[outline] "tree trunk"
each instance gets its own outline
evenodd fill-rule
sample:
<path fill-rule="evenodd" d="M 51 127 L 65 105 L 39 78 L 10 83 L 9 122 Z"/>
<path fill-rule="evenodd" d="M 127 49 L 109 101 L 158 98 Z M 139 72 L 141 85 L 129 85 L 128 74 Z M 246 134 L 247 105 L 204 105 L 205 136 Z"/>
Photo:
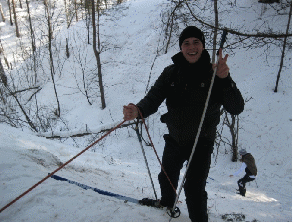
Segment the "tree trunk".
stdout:
<path fill-rule="evenodd" d="M 33 29 L 31 17 L 30 12 L 29 2 L 30 1 L 26 0 L 27 9 L 29 24 L 31 36 L 32 44 L 32 51 L 34 52 L 36 51 L 35 38 L 35 37 Z"/>
<path fill-rule="evenodd" d="M 76 17 L 76 22 L 78 22 L 78 11 L 77 4 L 76 0 L 74 0 L 75 13 Z"/>
<path fill-rule="evenodd" d="M 232 158 L 232 162 L 237 162 L 238 156 L 238 142 L 239 124 L 239 117 L 235 115 L 231 115 L 231 121 L 229 120 L 228 113 L 225 109 L 224 111 L 225 118 L 224 123 L 229 129 L 231 134 L 231 140 Z"/>
<path fill-rule="evenodd" d="M 27 9 L 29 24 L 31 36 L 32 53 L 33 57 L 34 69 L 35 75 L 35 79 L 34 83 L 36 84 L 37 80 L 36 63 L 36 61 L 35 54 L 36 50 L 35 37 L 33 28 L 32 23 L 30 12 L 30 9 L 29 2 L 30 1 L 26 0 Z"/>
<path fill-rule="evenodd" d="M 215 27 L 214 31 L 213 44 L 212 62 L 214 64 L 216 59 L 217 43 L 218 26 L 218 13 L 217 0 L 214 0 L 214 5 L 215 21 Z"/>
<path fill-rule="evenodd" d="M 13 93 L 8 86 L 7 81 L 7 76 L 5 74 L 4 69 L 2 65 L 1 60 L 0 61 L 0 73 L 1 81 L 9 93 L 9 94 L 13 96 L 21 110 L 25 117 L 28 123 L 32 129 L 36 132 L 38 132 L 37 128 L 35 126 L 31 120 L 23 107 L 18 99 L 16 95 L 16 93 Z"/>
<path fill-rule="evenodd" d="M 16 9 L 15 2 L 16 1 L 12 0 L 12 4 L 13 8 L 12 6 L 13 10 L 14 18 L 16 30 L 16 35 L 19 39 L 20 35 L 17 21 Z"/>
<path fill-rule="evenodd" d="M 95 5 L 94 0 L 92 0 L 92 17 L 93 35 L 93 48 L 95 55 L 97 63 L 98 71 L 99 86 L 101 95 L 102 110 L 103 109 L 106 107 L 104 92 L 104 89 L 102 79 L 102 73 L 100 57 L 100 44 L 99 31 L 99 27 L 98 30 L 98 42 L 99 52 L 97 49 L 96 42 L 97 36 L 96 38 L 96 33 L 95 16 Z M 98 28 L 99 26 L 99 11 L 98 9 Z"/>
<path fill-rule="evenodd" d="M 58 96 L 56 86 L 55 79 L 54 75 L 55 75 L 54 65 L 52 49 L 52 43 L 53 35 L 51 26 L 51 22 L 49 6 L 47 2 L 47 0 L 44 1 L 46 10 L 48 26 L 48 45 L 50 60 L 50 68 L 51 76 L 54 88 L 54 90 L 56 98 L 57 106 L 57 110 L 55 111 L 55 115 L 59 117 L 60 117 L 60 105 Z"/>
<path fill-rule="evenodd" d="M 0 41 L 0 55 L 3 54 L 4 60 L 8 69 L 10 69 L 11 68 L 7 59 L 7 58 L 4 53 L 4 49 L 2 45 L 1 40 Z"/>
<path fill-rule="evenodd" d="M 285 54 L 286 44 L 287 40 L 287 36 L 285 36 L 283 45 L 283 49 L 280 63 L 280 67 L 278 72 L 276 84 L 274 92 L 277 92 L 278 90 L 278 86 L 281 73 L 281 72 L 283 66 L 283 62 Z M 288 34 L 290 26 L 292 11 L 292 3 L 291 1 L 290 8 L 289 16 L 286 32 L 286 34 Z"/>
<path fill-rule="evenodd" d="M 7 87 L 7 75 L 6 77 L 4 69 L 2 65 L 1 58 L 0 59 L 0 77 L 2 84 L 4 84 L 5 87 Z"/>
<path fill-rule="evenodd" d="M 67 4 L 67 0 L 64 0 L 65 12 L 66 17 L 67 27 L 68 29 L 70 27 L 70 23 L 69 12 Z"/>
<path fill-rule="evenodd" d="M 0 11 L 3 23 L 4 21 L 5 23 L 5 18 L 2 7 L 1 2 L 0 4 Z"/>
<path fill-rule="evenodd" d="M 21 9 L 23 8 L 22 5 L 22 4 L 21 0 L 19 0 L 19 4 Z"/>
<path fill-rule="evenodd" d="M 10 25 L 13 26 L 13 22 L 11 8 L 11 4 L 10 0 L 7 1 L 7 2 L 9 9 L 10 21 Z"/>
<path fill-rule="evenodd" d="M 85 8 L 86 20 L 87 32 L 88 44 L 90 44 L 90 30 L 89 32 L 90 26 L 90 4 L 89 0 L 85 0 Z"/>

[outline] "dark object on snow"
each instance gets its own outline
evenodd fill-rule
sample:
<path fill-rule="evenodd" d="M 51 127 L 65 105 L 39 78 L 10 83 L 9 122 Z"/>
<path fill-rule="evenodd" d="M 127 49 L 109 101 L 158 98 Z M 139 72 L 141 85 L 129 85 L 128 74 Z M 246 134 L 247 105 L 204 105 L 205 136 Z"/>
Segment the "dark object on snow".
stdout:
<path fill-rule="evenodd" d="M 247 173 L 244 177 L 239 180 L 238 181 L 237 183 L 239 187 L 239 194 L 243 196 L 245 196 L 246 192 L 246 187 L 245 187 L 247 182 L 250 182 L 256 179 L 254 178 L 250 178 L 248 174 Z"/>
<path fill-rule="evenodd" d="M 259 3 L 269 3 L 267 4 L 276 3 L 280 3 L 280 0 L 258 0 Z"/>
<path fill-rule="evenodd" d="M 237 194 L 239 194 L 243 196 L 244 197 L 245 197 L 246 191 L 246 189 L 241 187 L 238 188 L 240 189 L 236 191 L 238 191 Z"/>
<path fill-rule="evenodd" d="M 159 208 L 161 208 L 164 207 L 160 204 L 160 200 L 156 200 L 148 198 L 144 198 L 141 200 L 139 200 L 139 204 L 149 206 Z"/>
<path fill-rule="evenodd" d="M 166 206 L 161 205 L 161 204 L 160 200 L 156 200 L 148 198 L 144 198 L 141 200 L 139 200 L 139 204 L 153 207 L 158 208 L 163 208 Z M 168 215 L 172 218 L 178 218 L 180 216 L 181 212 L 179 208 L 177 206 L 172 212 L 172 207 L 167 207 L 167 211 Z"/>
<path fill-rule="evenodd" d="M 245 221 L 245 215 L 243 214 L 231 213 L 233 214 L 226 214 L 222 215 L 222 219 L 227 222 L 241 222 Z"/>

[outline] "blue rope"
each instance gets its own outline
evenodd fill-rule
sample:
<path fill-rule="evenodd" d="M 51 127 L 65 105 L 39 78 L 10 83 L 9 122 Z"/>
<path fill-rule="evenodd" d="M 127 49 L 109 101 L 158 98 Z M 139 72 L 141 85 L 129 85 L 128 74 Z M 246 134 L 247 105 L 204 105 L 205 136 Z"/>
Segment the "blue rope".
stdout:
<path fill-rule="evenodd" d="M 106 191 L 96 188 L 91 187 L 84 184 L 79 183 L 56 175 L 53 175 L 50 177 L 56 180 L 63 181 L 67 181 L 68 183 L 76 185 L 86 190 L 90 189 L 100 194 L 112 197 L 114 197 L 118 199 L 123 200 L 126 202 L 130 202 L 138 204 L 139 202 L 138 200 L 130 197 L 124 196 L 110 192 Z"/>

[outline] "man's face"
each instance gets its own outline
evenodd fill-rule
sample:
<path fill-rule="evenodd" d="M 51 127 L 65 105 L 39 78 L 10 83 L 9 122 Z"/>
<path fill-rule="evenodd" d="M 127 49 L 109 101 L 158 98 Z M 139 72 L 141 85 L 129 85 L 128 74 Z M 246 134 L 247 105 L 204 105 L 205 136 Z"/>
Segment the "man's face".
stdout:
<path fill-rule="evenodd" d="M 203 46 L 202 42 L 197 38 L 193 37 L 191 37 L 184 40 L 181 46 L 181 51 L 186 60 L 190 63 L 196 63 L 199 59 L 201 56 L 204 49 Z"/>

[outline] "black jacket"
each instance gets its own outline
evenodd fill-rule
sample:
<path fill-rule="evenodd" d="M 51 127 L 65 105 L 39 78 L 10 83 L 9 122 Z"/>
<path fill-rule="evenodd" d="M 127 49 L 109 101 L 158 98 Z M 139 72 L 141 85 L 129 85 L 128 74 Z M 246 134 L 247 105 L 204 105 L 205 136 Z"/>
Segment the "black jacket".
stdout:
<path fill-rule="evenodd" d="M 212 66 L 208 52 L 204 50 L 200 59 L 194 64 L 188 63 L 181 52 L 172 57 L 174 64 L 166 67 L 155 83 L 147 94 L 137 105 L 145 118 L 157 111 L 162 102 L 166 99 L 166 103 L 168 112 L 161 117 L 161 121 L 167 124 L 170 136 L 180 144 L 185 144 L 194 141 L 200 122 L 204 108 L 212 78 L 213 72 Z M 229 77 L 222 79 L 216 76 L 215 79 L 208 107 L 202 128 L 200 136 L 206 138 L 211 141 L 214 141 L 216 133 L 216 127 L 220 120 L 220 109 L 222 105 L 230 113 L 234 115 L 240 114 L 244 108 L 244 101 L 239 90 L 237 88 L 235 82 Z"/>

